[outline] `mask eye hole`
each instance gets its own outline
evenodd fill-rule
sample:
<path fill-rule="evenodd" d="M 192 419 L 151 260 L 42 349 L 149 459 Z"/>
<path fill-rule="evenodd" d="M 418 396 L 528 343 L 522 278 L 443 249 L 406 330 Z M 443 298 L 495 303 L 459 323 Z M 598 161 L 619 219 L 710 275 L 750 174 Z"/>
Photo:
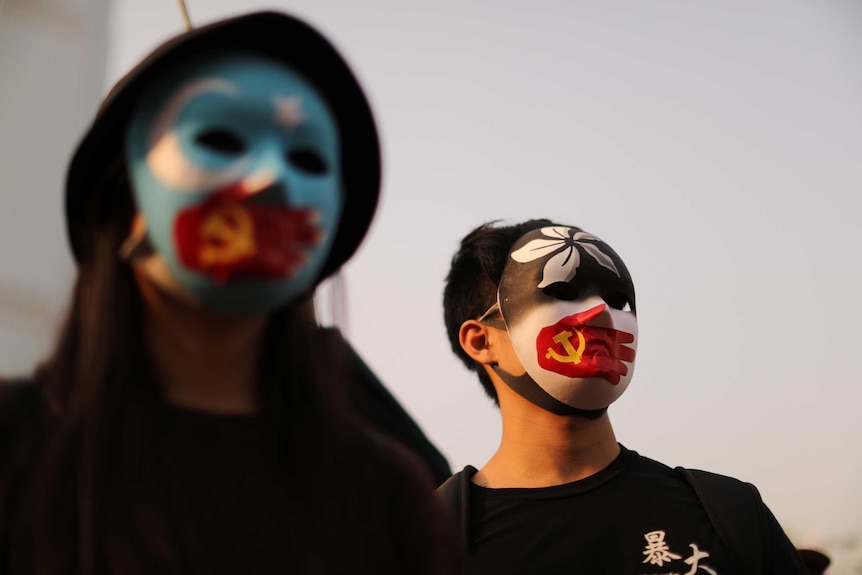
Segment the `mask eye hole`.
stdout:
<path fill-rule="evenodd" d="M 557 282 L 543 288 L 543 293 L 553 298 L 565 301 L 573 301 L 581 298 L 581 291 L 577 289 L 570 283 L 564 282 Z"/>
<path fill-rule="evenodd" d="M 243 140 L 236 134 L 228 129 L 220 128 L 215 128 L 202 131 L 195 139 L 196 143 L 210 151 L 225 155 L 234 156 L 238 155 L 246 150 L 246 146 Z"/>
<path fill-rule="evenodd" d="M 630 312 L 632 311 L 631 305 L 627 297 L 621 293 L 618 292 L 605 295 L 603 299 L 612 308 L 623 311 Z"/>
<path fill-rule="evenodd" d="M 292 165 L 301 171 L 311 175 L 322 175 L 328 172 L 328 167 L 322 156 L 313 150 L 305 149 L 301 149 L 288 152 L 287 158 L 291 165 Z"/>

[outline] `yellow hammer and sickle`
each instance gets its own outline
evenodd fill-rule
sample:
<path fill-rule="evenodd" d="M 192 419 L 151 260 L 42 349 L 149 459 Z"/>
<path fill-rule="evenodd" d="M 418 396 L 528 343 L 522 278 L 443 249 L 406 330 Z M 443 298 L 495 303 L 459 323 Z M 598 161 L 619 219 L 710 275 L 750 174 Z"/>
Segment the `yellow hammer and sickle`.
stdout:
<path fill-rule="evenodd" d="M 585 337 L 579 329 L 573 329 L 578 339 L 578 346 L 576 350 L 570 340 L 573 334 L 572 332 L 565 330 L 557 334 L 553 339 L 555 342 L 562 345 L 567 355 L 561 355 L 557 353 L 550 347 L 549 347 L 545 356 L 547 360 L 552 358 L 559 362 L 565 362 L 572 363 L 576 365 L 580 363 L 582 355 L 585 349 Z"/>
<path fill-rule="evenodd" d="M 200 235 L 203 242 L 199 255 L 199 262 L 204 266 L 233 263 L 256 252 L 256 245 L 254 235 L 254 222 L 248 211 L 238 203 L 229 203 L 214 210 L 207 214 L 200 227 Z"/>

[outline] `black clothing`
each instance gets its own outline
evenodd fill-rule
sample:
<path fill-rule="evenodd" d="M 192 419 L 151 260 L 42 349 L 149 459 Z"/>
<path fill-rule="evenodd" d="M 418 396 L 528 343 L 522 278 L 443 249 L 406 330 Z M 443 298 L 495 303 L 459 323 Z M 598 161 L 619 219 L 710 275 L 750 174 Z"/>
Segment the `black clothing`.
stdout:
<path fill-rule="evenodd" d="M 105 572 L 126 575 L 189 575 L 330 572 L 329 559 L 316 557 L 316 568 L 309 567 L 302 549 L 304 518 L 310 509 L 304 505 L 305 495 L 286 489 L 279 473 L 267 425 L 262 418 L 254 415 L 219 415 L 168 406 L 159 418 L 159 431 L 143 449 L 135 452 L 136 468 L 109 483 L 103 498 L 108 504 L 102 532 Z M 384 525 L 380 545 L 389 550 L 385 569 L 353 568 L 354 573 L 402 572 L 436 574 L 460 573 L 464 564 L 450 527 L 436 499 L 418 461 L 405 450 L 380 436 L 368 442 L 375 448 L 363 450 L 378 482 L 368 494 L 349 493 L 352 478 L 319 478 L 326 486 L 326 504 L 334 506 L 336 518 L 360 496 L 360 506 L 373 505 L 384 510 Z M 46 419 L 46 406 L 34 384 L 11 384 L 0 381 L 0 573 L 8 573 L 10 558 L 15 555 L 14 532 L 21 518 L 15 509 L 15 500 L 26 477 L 10 477 L 8 470 L 21 451 L 15 447 Z M 339 538 L 349 536 L 336 526 L 329 542 L 336 565 L 346 564 Z M 363 557 L 354 557 L 355 566 L 362 564 Z"/>
<path fill-rule="evenodd" d="M 327 339 L 329 347 L 340 348 L 350 364 L 351 399 L 355 407 L 377 430 L 402 443 L 424 462 L 434 481 L 435 486 L 440 484 L 452 474 L 451 468 L 443 455 L 425 435 L 423 431 L 389 391 L 338 330 L 334 328 L 323 328 L 322 332 Z"/>
<path fill-rule="evenodd" d="M 265 566 L 289 569 L 291 557 L 278 553 L 273 541 L 289 539 L 288 522 L 283 520 L 287 505 L 284 495 L 277 487 L 275 470 L 265 453 L 264 428 L 256 417 L 216 416 L 172 408 L 164 419 L 162 437 L 150 452 L 140 456 L 141 462 L 136 474 L 112 485 L 106 531 L 108 535 L 106 547 L 108 570 L 114 573 L 194 573 L 202 570 L 262 573 Z"/>
<path fill-rule="evenodd" d="M 583 480 L 553 487 L 529 489 L 525 488 L 491 489 L 470 484 L 470 538 L 477 574 L 518 574 L 527 573 L 583 575 L 647 575 L 695 573 L 735 575 L 742 570 L 733 563 L 731 552 L 723 547 L 697 497 L 682 477 L 671 468 L 621 447 L 621 453 L 607 468 Z M 772 575 L 805 574 L 796 552 L 772 514 L 767 511 L 769 539 L 765 573 Z"/>
<path fill-rule="evenodd" d="M 120 527 L 131 531 L 122 543 L 136 542 L 142 547 L 129 555 L 130 564 L 145 556 L 153 561 L 153 569 L 141 573 L 301 573 L 297 560 L 303 551 L 291 545 L 292 531 L 298 523 L 289 517 L 297 512 L 297 503 L 292 499 L 302 494 L 287 493 L 279 483 L 274 460 L 270 457 L 267 430 L 261 419 L 254 416 L 215 415 L 175 408 L 170 411 L 169 431 L 151 470 L 141 472 L 139 483 L 123 487 L 129 491 L 128 501 L 139 501 L 138 508 L 124 509 L 113 515 L 117 526 L 107 530 L 116 534 Z M 402 483 L 381 491 L 388 500 L 380 502 L 402 517 L 393 518 L 396 525 L 404 521 L 434 523 L 436 510 L 421 509 L 416 499 L 405 501 L 403 484 L 407 478 L 401 477 Z M 401 531 L 392 533 L 393 538 L 404 533 L 409 540 L 386 542 L 391 545 L 410 546 L 411 528 L 400 524 Z M 156 564 L 160 549 L 183 549 L 161 564 Z M 128 573 L 122 562 L 118 562 L 112 572 Z M 152 529 L 160 516 L 163 529 Z M 407 558 L 403 568 L 411 566 L 414 558 Z M 140 520 L 128 523 L 130 515 Z M 165 537 L 167 541 L 157 540 L 156 535 Z M 161 510 L 157 517 L 153 509 Z"/>
<path fill-rule="evenodd" d="M 798 552 L 803 562 L 809 571 L 811 575 L 824 575 L 825 571 L 831 563 L 831 560 L 828 556 L 821 552 L 813 549 L 799 549 Z"/>
<path fill-rule="evenodd" d="M 431 476 L 435 486 L 439 485 L 453 473 L 445 457 L 427 437 L 415 421 L 385 386 L 344 337 L 337 328 L 321 328 L 319 332 L 323 345 L 338 357 L 344 357 L 349 365 L 350 396 L 353 405 L 372 427 L 391 438 L 400 442 L 422 460 Z M 21 401 L 10 400 L 6 403 L 8 409 L 15 409 L 7 418 L 27 420 L 26 407 Z M 21 385 L 10 382 L 6 393 L 10 394 Z M 36 399 L 32 393 L 29 398 L 23 398 L 32 405 Z M 5 421 L 0 413 L 0 422 Z M 1 441 L 12 438 L 0 438 Z"/>

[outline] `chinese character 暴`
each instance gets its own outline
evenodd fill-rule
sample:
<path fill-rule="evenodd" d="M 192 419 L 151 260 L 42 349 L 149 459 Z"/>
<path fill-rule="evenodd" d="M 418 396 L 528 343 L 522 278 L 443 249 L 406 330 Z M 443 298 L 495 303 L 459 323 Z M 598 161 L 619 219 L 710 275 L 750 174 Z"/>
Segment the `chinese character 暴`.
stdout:
<path fill-rule="evenodd" d="M 654 565 L 662 566 L 666 562 L 682 558 L 681 556 L 670 552 L 670 548 L 665 541 L 665 531 L 653 531 L 644 535 L 647 544 L 643 553 L 647 558 L 642 562 Z"/>

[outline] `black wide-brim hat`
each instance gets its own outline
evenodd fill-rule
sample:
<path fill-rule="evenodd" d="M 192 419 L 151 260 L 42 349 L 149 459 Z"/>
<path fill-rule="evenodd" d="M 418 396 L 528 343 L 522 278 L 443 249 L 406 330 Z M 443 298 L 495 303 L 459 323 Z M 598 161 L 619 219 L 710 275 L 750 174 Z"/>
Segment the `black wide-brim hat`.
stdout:
<path fill-rule="evenodd" d="M 123 150 L 125 133 L 131 115 L 144 89 L 169 67 L 184 59 L 231 50 L 256 53 L 284 63 L 303 75 L 318 89 L 334 113 L 341 137 L 342 180 L 344 193 L 343 211 L 331 252 L 318 278 L 318 282 L 335 271 L 354 254 L 369 227 L 379 199 L 381 175 L 380 143 L 370 106 L 357 80 L 344 59 L 322 34 L 301 20 L 277 12 L 259 12 L 223 20 L 194 29 L 171 39 L 159 46 L 115 85 L 103 101 L 93 122 L 74 154 L 67 173 L 66 186 L 66 213 L 69 239 L 74 258 L 79 264 L 89 259 L 88 218 L 93 202 L 104 200 L 94 195 L 103 193 L 100 183 L 105 181 Z"/>

